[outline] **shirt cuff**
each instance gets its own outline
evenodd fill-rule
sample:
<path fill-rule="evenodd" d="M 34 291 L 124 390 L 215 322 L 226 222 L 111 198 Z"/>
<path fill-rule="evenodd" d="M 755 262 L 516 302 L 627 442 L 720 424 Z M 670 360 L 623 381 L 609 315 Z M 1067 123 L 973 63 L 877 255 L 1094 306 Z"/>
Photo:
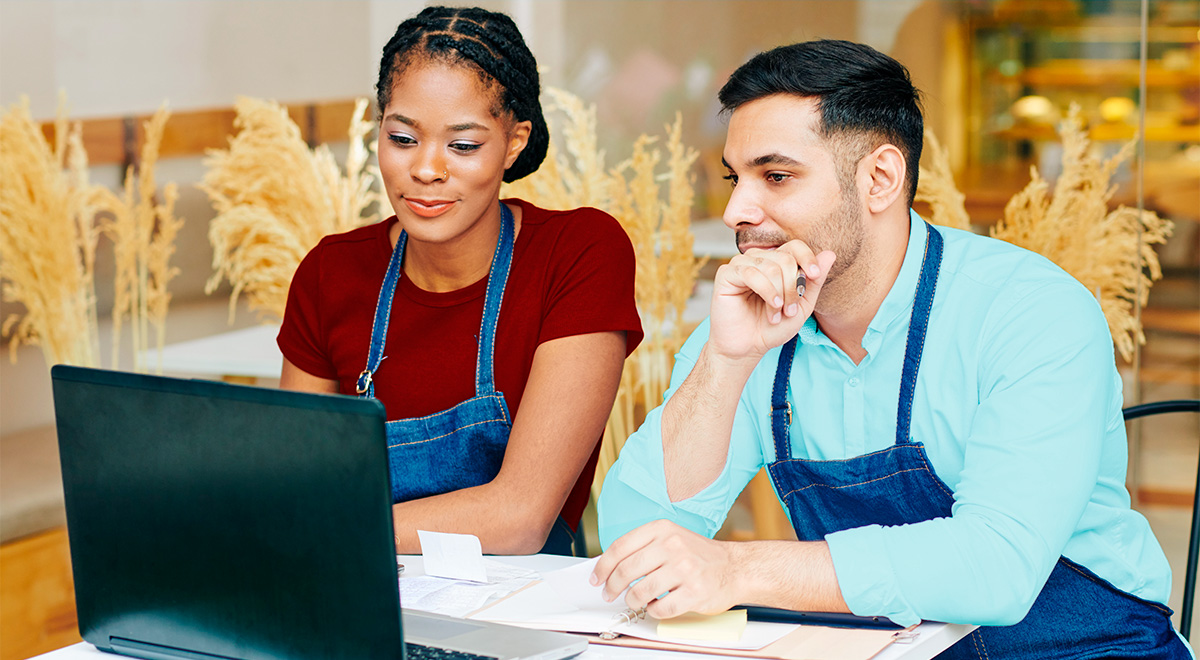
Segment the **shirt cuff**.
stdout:
<path fill-rule="evenodd" d="M 882 527 L 877 524 L 836 532 L 825 536 L 833 561 L 836 577 L 844 600 L 853 613 L 860 616 L 886 616 L 898 624 L 906 626 L 920 623 L 921 619 L 904 601 L 900 593 Z"/>

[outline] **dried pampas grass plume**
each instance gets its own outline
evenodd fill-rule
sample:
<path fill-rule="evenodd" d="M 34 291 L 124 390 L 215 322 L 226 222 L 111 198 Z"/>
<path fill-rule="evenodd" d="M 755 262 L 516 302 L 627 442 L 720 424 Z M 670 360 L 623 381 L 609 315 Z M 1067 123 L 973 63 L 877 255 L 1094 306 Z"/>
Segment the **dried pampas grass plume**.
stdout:
<path fill-rule="evenodd" d="M 1132 359 L 1135 345 L 1145 344 L 1144 332 L 1133 313 L 1134 304 L 1146 305 L 1151 283 L 1161 277 L 1161 268 L 1153 244 L 1164 244 L 1174 225 L 1153 212 L 1120 207 L 1110 212 L 1107 206 L 1117 187 L 1110 182 L 1117 168 L 1132 153 L 1133 143 L 1129 143 L 1113 158 L 1102 160 L 1089 153 L 1090 142 L 1082 123 L 1078 105 L 1072 104 L 1067 117 L 1060 126 L 1063 148 L 1062 171 L 1051 194 L 1049 183 L 1032 167 L 1031 182 L 1007 203 L 1003 219 L 990 230 L 992 236 L 1037 252 L 1049 258 L 1077 279 L 1096 295 L 1107 320 L 1115 345 L 1125 360 Z"/>
<path fill-rule="evenodd" d="M 656 137 L 642 135 L 634 141 L 631 157 L 611 170 L 606 169 L 604 152 L 597 147 L 595 107 L 560 89 L 547 89 L 546 114 L 556 111 L 566 119 L 556 134 L 563 136 L 563 149 L 552 139 L 546 160 L 536 173 L 507 186 L 504 193 L 546 208 L 563 209 L 590 206 L 609 212 L 620 222 L 633 243 L 637 266 L 635 295 L 646 338 L 626 361 L 616 399 L 604 433 L 593 491 L 597 495 L 607 470 L 615 461 L 623 442 L 641 423 L 647 412 L 659 404 L 669 383 L 674 356 L 690 331 L 682 317 L 704 259 L 695 258 L 690 224 L 694 193 L 694 176 L 691 170 L 699 154 L 682 144 L 682 119 L 680 115 L 666 129 L 665 171 L 660 167 L 665 157 Z"/>
<path fill-rule="evenodd" d="M 144 125 L 145 138 L 138 166 L 128 168 L 121 198 L 104 189 L 99 206 L 112 217 L 102 225 L 103 232 L 113 241 L 115 259 L 112 361 L 118 363 L 122 330 L 125 320 L 129 320 L 135 371 L 145 371 L 147 366 L 141 363 L 142 354 L 150 347 L 151 325 L 154 329 L 154 343 L 160 354 L 156 371 L 161 372 L 161 353 L 166 341 L 165 322 L 171 297 L 167 286 L 180 270 L 170 265 L 170 258 L 175 252 L 175 239 L 184 222 L 173 214 L 178 197 L 177 185 L 169 183 L 162 189 L 162 201 L 158 200 L 155 173 L 163 132 L 170 114 L 165 104 Z"/>
<path fill-rule="evenodd" d="M 86 156 L 78 123 L 68 129 L 65 98 L 60 98 L 52 148 L 30 115 L 28 99 L 24 97 L 0 118 L 0 276 L 5 300 L 24 305 L 24 314 L 12 315 L 3 322 L 3 333 L 9 337 L 10 359 L 14 360 L 20 344 L 39 345 L 48 365 L 63 364 L 99 366 L 94 268 L 98 231 L 94 224 L 99 196 L 108 191 L 89 182 Z"/>
<path fill-rule="evenodd" d="M 246 294 L 251 308 L 274 321 L 283 317 L 289 283 L 301 259 L 326 235 L 342 232 L 379 220 L 377 212 L 367 212 L 379 199 L 372 190 L 374 178 L 366 166 L 369 153 L 366 140 L 374 124 L 364 118 L 368 100 L 358 99 L 348 133 L 350 144 L 344 176 L 326 144 L 310 149 L 301 137 L 301 132 L 282 107 L 273 102 L 241 97 L 235 104 L 237 133 L 227 150 L 211 151 L 206 163 L 209 168 L 200 186 L 209 196 L 217 212 L 208 233 L 214 250 L 214 272 L 206 288 L 210 294 L 226 277 L 233 287 L 230 305 L 231 320 L 240 294 Z"/>
<path fill-rule="evenodd" d="M 925 145 L 922 150 L 923 156 L 919 170 L 918 187 L 913 201 L 929 203 L 931 210 L 930 222 L 939 225 L 968 230 L 971 222 L 964 205 L 965 196 L 958 190 L 954 182 L 952 170 L 947 149 L 942 146 L 932 131 L 926 129 L 924 133 Z"/>

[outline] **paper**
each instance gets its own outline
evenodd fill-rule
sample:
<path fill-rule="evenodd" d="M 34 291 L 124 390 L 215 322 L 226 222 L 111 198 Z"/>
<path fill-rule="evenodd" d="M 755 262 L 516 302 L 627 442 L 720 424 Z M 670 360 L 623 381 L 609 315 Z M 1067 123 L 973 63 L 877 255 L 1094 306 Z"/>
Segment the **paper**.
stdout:
<path fill-rule="evenodd" d="M 651 618 L 625 623 L 619 615 L 627 609 L 623 597 L 607 603 L 600 595 L 602 587 L 593 587 L 588 580 L 596 560 L 592 560 L 561 569 L 544 573 L 542 582 L 536 583 L 473 614 L 469 618 L 484 620 L 531 628 L 593 634 L 611 632 L 646 639 L 713 648 L 756 650 L 774 642 L 796 629 L 797 625 L 756 622 L 745 623 L 744 633 L 738 639 L 713 639 L 701 640 L 659 633 L 657 619 Z"/>
<path fill-rule="evenodd" d="M 658 635 L 669 638 L 692 640 L 739 641 L 745 631 L 747 624 L 747 612 L 743 608 L 712 615 L 689 613 L 675 618 L 659 621 L 656 631 Z"/>
<path fill-rule="evenodd" d="M 479 539 L 475 535 L 445 533 L 417 530 L 422 551 L 425 573 L 431 576 L 485 583 L 488 580 Z"/>
<path fill-rule="evenodd" d="M 603 597 L 603 585 L 591 585 L 589 579 L 600 557 L 596 557 L 587 561 L 554 571 L 547 572 L 543 577 L 544 584 L 566 605 L 581 610 L 599 610 L 615 614 L 625 610 L 623 598 L 618 598 L 613 602 L 605 601 Z"/>
<path fill-rule="evenodd" d="M 403 608 L 460 617 L 464 617 L 485 605 L 488 601 L 504 597 L 525 586 L 539 577 L 535 571 L 507 564 L 488 558 L 483 559 L 488 580 L 483 583 L 420 575 L 402 576 L 399 581 L 401 596 L 401 604 Z"/>

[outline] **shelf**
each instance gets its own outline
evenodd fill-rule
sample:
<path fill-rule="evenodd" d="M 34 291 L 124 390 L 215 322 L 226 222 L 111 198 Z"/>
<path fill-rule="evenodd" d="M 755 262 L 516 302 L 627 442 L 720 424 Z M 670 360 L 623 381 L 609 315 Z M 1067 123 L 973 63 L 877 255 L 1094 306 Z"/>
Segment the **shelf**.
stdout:
<path fill-rule="evenodd" d="M 1041 66 L 1031 67 L 1014 76 L 1003 78 L 1035 87 L 1138 87 L 1140 77 L 1140 66 L 1138 60 L 1056 60 Z M 1148 87 L 1183 88 L 1200 88 L 1200 62 L 1194 62 L 1187 69 L 1167 69 L 1157 62 L 1148 62 L 1146 83 Z"/>
<path fill-rule="evenodd" d="M 1179 142 L 1200 143 L 1200 125 L 1190 125 L 1186 126 L 1151 126 L 1146 128 L 1145 139 L 1149 142 Z M 1022 126 L 994 131 L 990 134 L 1002 139 L 1013 140 L 1056 141 L 1060 139 L 1055 126 Z M 1136 127 L 1124 124 L 1101 124 L 1089 128 L 1089 138 L 1094 141 L 1127 141 L 1136 138 Z"/>

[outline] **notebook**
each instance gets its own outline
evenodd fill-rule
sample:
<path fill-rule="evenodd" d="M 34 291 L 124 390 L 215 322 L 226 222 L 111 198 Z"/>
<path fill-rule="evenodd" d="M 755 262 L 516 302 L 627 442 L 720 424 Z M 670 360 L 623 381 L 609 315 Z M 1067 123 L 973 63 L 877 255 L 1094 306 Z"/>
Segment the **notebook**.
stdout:
<path fill-rule="evenodd" d="M 204 381 L 193 381 L 60 365 L 51 369 L 79 625 L 82 638 L 102 650 L 155 660 L 403 658 L 417 655 L 417 644 L 487 657 L 550 660 L 574 656 L 586 649 L 586 639 L 401 610 L 393 533 L 383 407 L 376 401 L 333 395 L 314 395 Z"/>

